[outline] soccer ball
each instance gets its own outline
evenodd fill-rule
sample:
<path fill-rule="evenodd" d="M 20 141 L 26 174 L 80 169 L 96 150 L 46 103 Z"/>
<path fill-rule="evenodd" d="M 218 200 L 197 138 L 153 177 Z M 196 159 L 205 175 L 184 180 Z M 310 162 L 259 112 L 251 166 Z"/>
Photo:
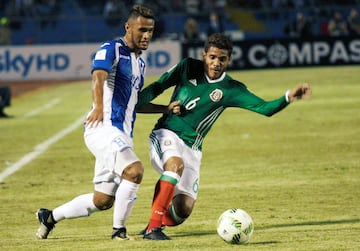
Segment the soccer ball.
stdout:
<path fill-rule="evenodd" d="M 233 244 L 246 244 L 252 236 L 254 230 L 254 226 L 253 221 L 250 215 L 245 211 L 241 209 L 232 208 L 227 210 L 222 213 L 218 220 L 217 227 L 217 233 L 225 242 Z"/>

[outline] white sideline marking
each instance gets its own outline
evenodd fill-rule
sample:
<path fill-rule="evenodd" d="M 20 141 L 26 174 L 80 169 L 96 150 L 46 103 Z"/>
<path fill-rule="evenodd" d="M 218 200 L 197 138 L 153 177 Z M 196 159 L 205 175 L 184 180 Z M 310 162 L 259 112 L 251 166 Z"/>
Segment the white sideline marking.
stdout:
<path fill-rule="evenodd" d="M 49 109 L 59 103 L 62 100 L 59 98 L 57 98 L 55 99 L 41 107 L 30 112 L 24 115 L 23 118 L 27 118 L 38 114 L 45 110 Z"/>
<path fill-rule="evenodd" d="M 19 170 L 24 166 L 30 162 L 41 154 L 45 151 L 53 144 L 64 137 L 68 134 L 75 130 L 79 125 L 83 124 L 85 118 L 86 117 L 82 116 L 79 118 L 72 124 L 67 128 L 61 131 L 55 135 L 41 143 L 36 146 L 35 147 L 33 151 L 28 153 L 15 163 L 10 166 L 2 172 L 0 174 L 0 183 L 4 181 L 7 177 Z"/>

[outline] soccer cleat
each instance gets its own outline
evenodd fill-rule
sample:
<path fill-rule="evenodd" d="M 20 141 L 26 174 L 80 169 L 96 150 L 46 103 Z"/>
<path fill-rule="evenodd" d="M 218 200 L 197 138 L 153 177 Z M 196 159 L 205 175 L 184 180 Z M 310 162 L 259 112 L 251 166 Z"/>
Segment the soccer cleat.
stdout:
<path fill-rule="evenodd" d="M 150 225 L 147 225 L 144 229 L 139 232 L 139 235 L 145 235 L 148 227 Z M 165 229 L 165 225 L 162 225 L 161 228 L 161 230 L 164 230 Z"/>
<path fill-rule="evenodd" d="M 111 237 L 112 239 L 121 240 L 131 240 L 131 238 L 127 235 L 127 231 L 126 228 L 122 227 L 123 228 L 115 229 L 114 230 L 114 231 Z"/>
<path fill-rule="evenodd" d="M 171 240 L 171 238 L 167 236 L 167 235 L 162 232 L 162 228 L 160 227 L 156 228 L 153 228 L 149 233 L 145 233 L 143 238 L 145 239 L 152 240 Z"/>
<path fill-rule="evenodd" d="M 52 217 L 52 211 L 49 210 L 44 208 L 42 208 L 38 210 L 36 214 L 39 221 L 40 222 L 40 226 L 37 231 L 36 235 L 37 239 L 47 239 L 48 236 L 51 231 L 55 226 L 55 222 Z"/>

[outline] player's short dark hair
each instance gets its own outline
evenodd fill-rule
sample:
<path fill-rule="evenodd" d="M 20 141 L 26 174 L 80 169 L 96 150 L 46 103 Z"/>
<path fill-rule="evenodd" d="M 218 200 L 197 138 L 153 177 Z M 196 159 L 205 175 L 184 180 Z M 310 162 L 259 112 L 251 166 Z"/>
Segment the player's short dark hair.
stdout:
<path fill-rule="evenodd" d="M 223 34 L 219 33 L 215 33 L 211 35 L 210 35 L 205 44 L 204 49 L 207 53 L 210 47 L 215 47 L 221 49 L 227 50 L 228 51 L 228 55 L 231 56 L 233 48 L 232 42 L 229 37 Z"/>
<path fill-rule="evenodd" d="M 130 11 L 128 19 L 134 18 L 135 19 L 139 17 L 140 16 L 151 19 L 155 20 L 154 12 L 149 8 L 145 6 L 137 5 L 133 5 L 131 10 Z"/>

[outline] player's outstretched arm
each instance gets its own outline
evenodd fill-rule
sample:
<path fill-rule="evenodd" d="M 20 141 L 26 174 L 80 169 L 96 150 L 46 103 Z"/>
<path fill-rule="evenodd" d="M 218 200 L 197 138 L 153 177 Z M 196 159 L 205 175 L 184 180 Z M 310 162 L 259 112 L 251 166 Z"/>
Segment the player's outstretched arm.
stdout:
<path fill-rule="evenodd" d="M 312 90 L 310 85 L 307 83 L 303 83 L 288 92 L 288 98 L 290 102 L 291 102 L 302 99 L 309 98 L 311 97 Z"/>

